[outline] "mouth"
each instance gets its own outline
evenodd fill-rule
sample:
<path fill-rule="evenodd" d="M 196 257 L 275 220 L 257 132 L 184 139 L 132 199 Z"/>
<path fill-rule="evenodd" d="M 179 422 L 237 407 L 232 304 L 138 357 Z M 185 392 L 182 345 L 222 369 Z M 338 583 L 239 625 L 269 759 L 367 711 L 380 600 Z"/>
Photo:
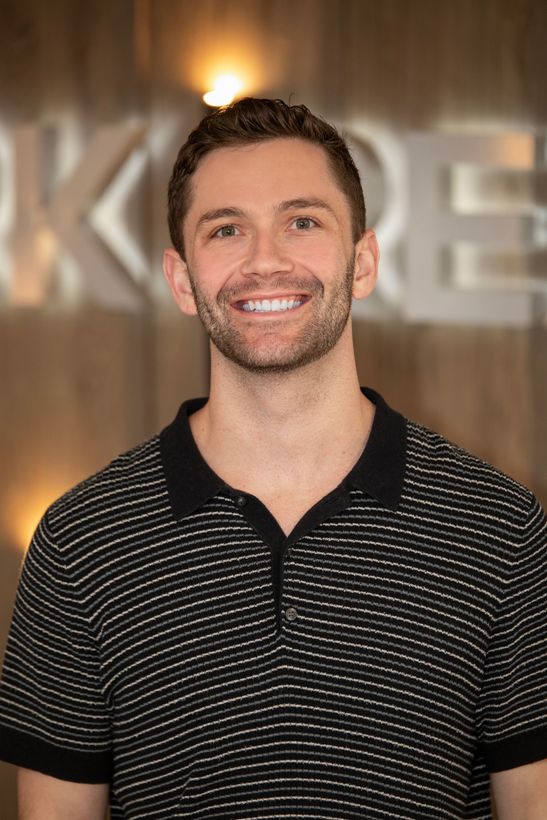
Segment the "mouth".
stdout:
<path fill-rule="evenodd" d="M 240 300 L 232 304 L 236 309 L 248 313 L 285 313 L 296 310 L 308 301 L 311 297 L 303 294 L 271 298 L 251 299 Z"/>

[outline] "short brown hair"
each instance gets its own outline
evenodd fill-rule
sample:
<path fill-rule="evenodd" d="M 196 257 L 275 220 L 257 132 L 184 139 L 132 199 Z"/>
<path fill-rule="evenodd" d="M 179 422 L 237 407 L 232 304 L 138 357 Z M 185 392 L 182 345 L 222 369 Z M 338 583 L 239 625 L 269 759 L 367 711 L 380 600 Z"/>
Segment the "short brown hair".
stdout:
<path fill-rule="evenodd" d="M 326 152 L 330 166 L 341 189 L 347 198 L 351 209 L 353 238 L 356 243 L 366 227 L 366 210 L 359 174 L 345 141 L 333 126 L 314 114 L 304 105 L 290 105 L 278 99 L 245 98 L 207 115 L 191 133 L 179 151 L 168 186 L 168 223 L 172 244 L 184 259 L 184 245 L 182 233 L 182 223 L 190 205 L 190 181 L 201 159 L 208 153 L 218 148 L 250 144 L 277 138 L 300 138 L 321 146 Z"/>

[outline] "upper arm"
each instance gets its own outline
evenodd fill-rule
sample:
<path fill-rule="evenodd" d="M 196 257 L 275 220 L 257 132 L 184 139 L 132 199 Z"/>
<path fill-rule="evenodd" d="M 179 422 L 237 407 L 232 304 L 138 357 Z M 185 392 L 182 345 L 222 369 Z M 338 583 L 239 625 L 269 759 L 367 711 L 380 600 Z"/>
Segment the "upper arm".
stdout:
<path fill-rule="evenodd" d="M 547 820 L 547 759 L 529 764 L 491 774 L 491 783 L 498 820 Z"/>
<path fill-rule="evenodd" d="M 32 771 L 46 773 L 52 777 L 79 783 L 108 783 L 112 776 L 112 760 L 111 713 L 102 666 L 98 637 L 92 625 L 90 615 L 82 600 L 82 583 L 73 566 L 74 556 L 67 543 L 60 544 L 61 536 L 54 533 L 48 512 L 40 523 L 27 553 L 21 575 L 6 650 L 0 690 L 0 755 L 5 761 Z"/>
<path fill-rule="evenodd" d="M 95 784 L 77 783 L 61 780 L 29 769 L 19 768 L 18 773 L 18 820 L 105 820 L 108 804 L 108 784 Z"/>

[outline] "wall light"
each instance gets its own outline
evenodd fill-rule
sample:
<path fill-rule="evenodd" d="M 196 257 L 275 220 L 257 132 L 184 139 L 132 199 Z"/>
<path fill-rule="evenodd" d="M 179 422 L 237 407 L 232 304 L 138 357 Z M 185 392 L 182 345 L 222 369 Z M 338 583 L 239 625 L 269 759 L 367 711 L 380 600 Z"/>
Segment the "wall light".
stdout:
<path fill-rule="evenodd" d="M 207 92 L 203 95 L 203 99 L 206 104 L 212 107 L 220 107 L 229 105 L 243 88 L 243 83 L 238 77 L 232 74 L 222 74 L 215 78 L 213 85 L 213 89 Z"/>

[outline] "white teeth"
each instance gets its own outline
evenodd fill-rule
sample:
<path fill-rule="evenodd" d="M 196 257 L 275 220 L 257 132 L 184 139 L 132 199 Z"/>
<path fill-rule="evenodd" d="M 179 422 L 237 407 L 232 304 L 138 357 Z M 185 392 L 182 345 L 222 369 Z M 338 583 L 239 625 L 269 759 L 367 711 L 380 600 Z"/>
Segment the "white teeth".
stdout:
<path fill-rule="evenodd" d="M 242 303 L 242 309 L 247 312 L 280 312 L 292 309 L 298 307 L 302 304 L 302 300 L 292 298 L 290 299 L 279 299 L 275 298 L 271 300 L 267 299 L 259 300 L 248 300 Z"/>

